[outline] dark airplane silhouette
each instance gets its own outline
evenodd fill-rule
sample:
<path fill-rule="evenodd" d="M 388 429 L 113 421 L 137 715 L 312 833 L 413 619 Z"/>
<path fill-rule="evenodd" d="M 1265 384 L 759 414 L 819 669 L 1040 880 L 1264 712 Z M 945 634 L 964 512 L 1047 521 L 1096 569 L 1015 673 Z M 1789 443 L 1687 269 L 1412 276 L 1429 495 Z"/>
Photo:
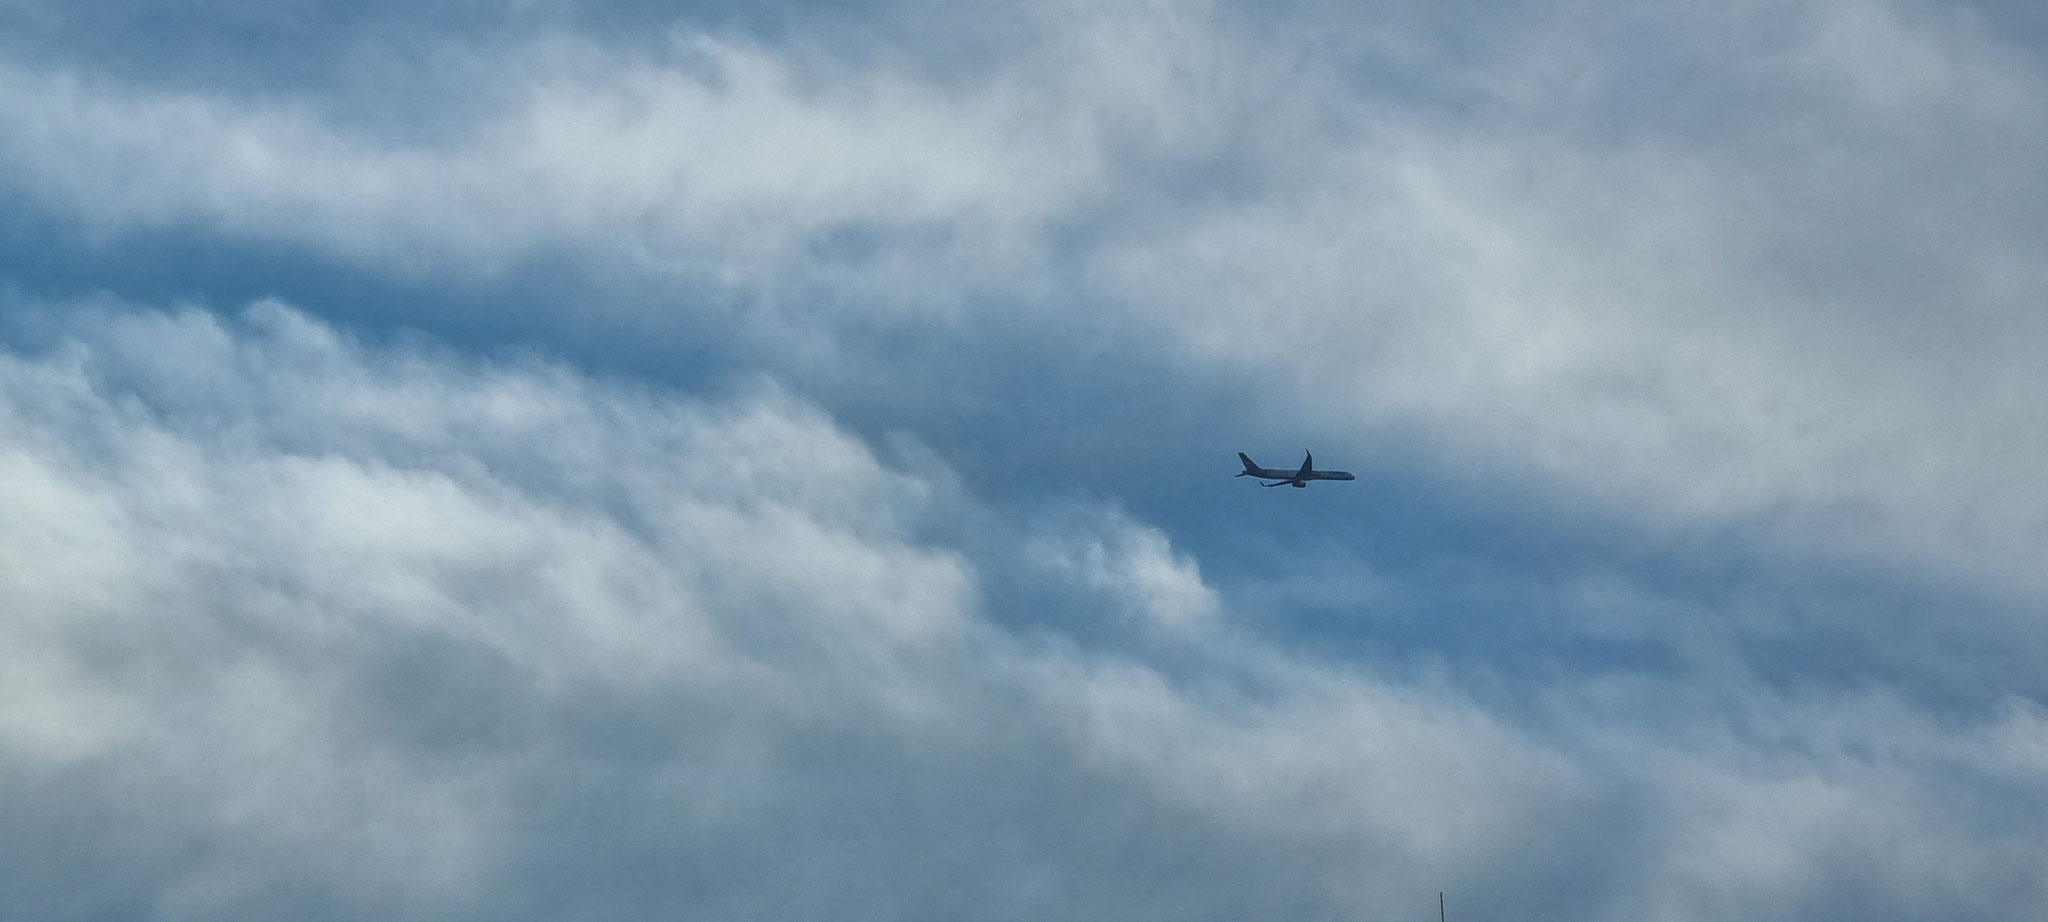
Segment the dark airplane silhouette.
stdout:
<path fill-rule="evenodd" d="M 1336 480 L 1347 481 L 1356 479 L 1350 472 L 1313 470 L 1313 456 L 1305 451 L 1305 459 L 1298 471 L 1262 468 L 1240 451 L 1238 455 L 1245 469 L 1235 476 L 1251 476 L 1265 480 L 1273 480 L 1278 482 L 1261 484 L 1267 487 L 1279 486 L 1285 484 L 1304 489 L 1310 480 Z"/>

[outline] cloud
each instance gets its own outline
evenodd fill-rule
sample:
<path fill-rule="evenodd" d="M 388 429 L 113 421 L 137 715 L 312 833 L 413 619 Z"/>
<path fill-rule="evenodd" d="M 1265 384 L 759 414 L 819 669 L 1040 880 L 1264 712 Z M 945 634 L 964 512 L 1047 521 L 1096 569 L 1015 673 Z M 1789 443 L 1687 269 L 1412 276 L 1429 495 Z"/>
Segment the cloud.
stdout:
<path fill-rule="evenodd" d="M 2048 450 L 2033 394 L 2047 384 L 2021 355 L 2048 335 L 2011 281 L 2045 269 L 2029 244 L 2040 226 L 2038 177 L 2027 170 L 2048 138 L 2025 113 L 2048 111 L 2039 70 L 1972 28 L 1905 6 L 1847 3 L 1800 6 L 1768 49 L 1722 42 L 1725 31 L 1651 32 L 1682 59 L 1720 62 L 1688 84 L 1639 83 L 1636 59 L 1565 17 L 1443 68 L 1497 92 L 1475 115 L 1438 115 L 1398 98 L 1361 97 L 1354 132 L 1320 137 L 1268 197 L 1190 211 L 1174 229 L 1119 238 L 1099 252 L 1102 278 L 1190 355 L 1271 390 L 1302 427 L 1366 426 L 1357 445 L 1414 444 L 1424 460 L 1560 493 L 1561 501 L 1617 510 L 1652 529 L 1733 528 L 1798 554 L 1923 568 L 1929 579 L 1972 583 L 2032 601 L 2044 591 L 2033 555 L 2048 513 L 2038 469 Z M 1709 109 L 1679 96 L 1669 114 L 1616 119 L 1613 109 L 1642 94 L 1714 93 L 1753 105 Z M 1624 35 L 1671 24 L 1663 12 L 1625 17 Z M 1727 12 L 1716 25 L 1746 28 L 1747 14 Z M 1953 156 L 1956 138 L 1971 138 L 1967 160 Z"/>
<path fill-rule="evenodd" d="M 197 225 L 232 238 L 293 241 L 385 273 L 424 278 L 487 274 L 565 248 L 605 277 L 660 280 L 630 307 L 601 309 L 598 339 L 752 329 L 748 358 L 826 388 L 896 375 L 885 352 L 904 336 L 992 354 L 1020 322 L 1157 344 L 1170 368 L 1194 381 L 1257 389 L 1302 429 L 1362 433 L 1345 446 L 1414 445 L 1411 463 L 1512 483 L 1638 520 L 1649 534 L 1725 529 L 1837 564 L 1914 568 L 1929 580 L 1979 583 L 2025 604 L 2043 597 L 2035 554 L 2048 514 L 2035 353 L 2047 332 L 2026 300 L 2041 275 L 2037 172 L 2048 94 L 2032 61 L 1973 22 L 1908 5 L 1844 0 L 1770 11 L 1651 8 L 1623 17 L 1517 8 L 1492 21 L 1392 13 L 1351 37 L 1301 44 L 1320 8 L 1261 26 L 1214 4 L 1115 5 L 1068 19 L 1012 11 L 980 60 L 956 62 L 906 38 L 960 29 L 953 18 L 878 14 L 864 42 L 825 44 L 799 30 L 778 42 L 681 24 L 664 46 L 622 50 L 555 33 L 504 41 L 493 106 L 450 102 L 441 132 L 412 140 L 329 117 L 312 96 L 156 91 L 93 75 L 16 66 L 0 73 L 0 109 L 18 194 L 102 232 Z"/>
<path fill-rule="evenodd" d="M 308 295 L 325 279 L 401 279 L 439 342 L 265 300 L 239 315 L 5 294 L 12 346 L 0 358 L 0 833 L 25 860 L 0 873 L 0 899 L 36 916 L 1100 918 L 1359 917 L 1451 890 L 1454 915 L 1609 919 L 2025 917 L 2048 901 L 2040 885 L 2043 480 L 2039 172 L 2047 103 L 2037 51 L 1970 18 L 1904 2 L 1820 1 L 1768 8 L 1517 6 L 1350 9 L 1158 2 L 943 12 L 891 3 L 824 25 L 742 29 L 715 12 L 607 8 L 625 27 L 528 4 L 457 40 L 395 11 L 409 39 L 377 51 L 381 26 L 349 23 L 308 60 L 357 56 L 347 79 L 307 76 L 254 53 L 210 69 L 42 50 L 0 68 L 0 144 L 12 208 L 93 238 L 52 244 L 139 301 L 181 285 L 118 282 L 136 240 L 169 234 L 224 260 L 290 248 L 327 274 L 236 284 Z M 1306 434 L 1322 458 L 1361 457 L 1358 491 L 1238 500 L 1187 459 Z M 576 331 L 569 364 L 475 350 L 452 315 L 495 277 L 479 326 Z M 605 362 L 605 344 L 717 358 L 742 372 L 696 395 Z M 43 232 L 0 221 L 11 280 L 33 276 Z"/>
<path fill-rule="evenodd" d="M 804 408 L 772 393 L 720 409 L 667 405 L 550 374 L 449 367 L 426 355 L 364 353 L 329 328 L 282 306 L 261 305 L 232 329 L 196 313 L 113 315 L 59 356 L 6 362 L 9 630 L 17 697 L 9 702 L 7 750 L 20 770 L 106 778 L 110 787 L 73 796 L 112 798 L 123 784 L 147 792 L 143 802 L 105 801 L 147 830 L 159 823 L 224 847 L 178 880 L 171 914 L 212 914 L 254 899 L 292 899 L 299 885 L 362 909 L 387 896 L 409 905 L 453 887 L 469 899 L 491 857 L 487 818 L 505 780 L 468 763 L 547 729 L 548 711 L 580 696 L 641 695 L 653 688 L 758 695 L 764 709 L 807 708 L 802 678 L 761 688 L 742 677 L 771 667 L 755 658 L 811 650 L 810 671 L 850 670 L 884 696 L 898 657 L 957 633 L 969 581 L 960 561 L 885 536 L 892 514 L 912 515 L 919 492 Z M 240 866 L 275 848 L 278 865 L 254 872 Z M 363 882 L 370 903 L 343 896 Z M 777 484 L 766 473 L 806 470 Z"/>
<path fill-rule="evenodd" d="M 1031 571 L 1076 611 L 1110 621 L 1220 617 L 1218 593 L 1155 528 L 1108 509 L 1028 523 L 983 506 L 947 477 L 901 472 L 815 407 L 767 384 L 717 399 L 688 398 L 535 362 L 484 361 L 425 344 L 370 346 L 281 304 L 263 302 L 236 318 L 75 304 L 45 349 L 0 357 L 8 697 L 0 732 L 12 848 L 41 857 L 7 872 L 11 903 L 51 914 L 230 918 L 430 913 L 461 918 L 696 916 L 1223 918 L 1261 910 L 1344 916 L 1445 887 L 1478 913 L 1570 911 L 1590 918 L 1703 918 L 1725 909 L 1904 919 L 1937 904 L 1962 917 L 2002 918 L 2039 904 L 2037 803 L 2009 793 L 2039 782 L 2043 716 L 2022 703 L 1963 725 L 1892 697 L 1831 693 L 1800 700 L 1721 674 L 1705 695 L 1656 676 L 1550 680 L 1519 705 L 1491 704 L 1422 670 L 1365 671 L 1269 645 L 1239 625 L 1128 643 L 1004 623 L 990 573 Z M 1030 542 L 937 540 L 965 523 L 1041 536 Z"/>
<path fill-rule="evenodd" d="M 406 144 L 376 126 L 352 126 L 325 118 L 313 98 L 260 96 L 252 99 L 125 87 L 88 75 L 11 68 L 0 74 L 0 115 L 8 124 L 20 191 L 103 232 L 194 224 L 235 236 L 297 241 L 391 270 L 480 269 L 488 272 L 552 246 L 622 261 L 634 271 L 717 278 L 736 272 L 751 281 L 788 267 L 819 236 L 877 234 L 943 240 L 968 233 L 983 252 L 999 248 L 1006 236 L 1099 193 L 1101 168 L 1079 121 L 1069 122 L 1010 84 L 938 86 L 896 69 L 861 69 L 824 58 L 797 58 L 735 38 L 682 30 L 659 52 L 625 54 L 565 37 L 497 49 L 503 104 L 463 113 L 431 138 Z"/>
<path fill-rule="evenodd" d="M 1091 510 L 1081 522 L 1067 522 L 1050 528 L 1025 548 L 1024 557 L 1048 573 L 1054 583 L 1074 584 L 1110 594 L 1116 599 L 1109 607 L 1140 614 L 1148 624 L 1171 631 L 1197 630 L 1214 625 L 1221 604 L 1193 560 L 1175 552 L 1168 537 L 1157 529 L 1113 513 Z"/>

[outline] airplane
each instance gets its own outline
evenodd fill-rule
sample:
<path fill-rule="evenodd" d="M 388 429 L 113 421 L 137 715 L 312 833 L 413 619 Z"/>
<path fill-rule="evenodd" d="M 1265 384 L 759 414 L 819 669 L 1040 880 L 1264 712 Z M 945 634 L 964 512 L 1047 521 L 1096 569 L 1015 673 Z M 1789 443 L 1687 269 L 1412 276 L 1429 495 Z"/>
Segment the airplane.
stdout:
<path fill-rule="evenodd" d="M 1241 451 L 1238 455 L 1245 469 L 1235 476 L 1251 476 L 1264 480 L 1274 480 L 1278 482 L 1260 484 L 1266 487 L 1289 485 L 1299 488 L 1305 488 L 1310 480 L 1336 480 L 1347 481 L 1356 479 L 1352 473 L 1341 471 L 1314 470 L 1312 454 L 1305 452 L 1305 459 L 1298 471 L 1262 468 Z"/>

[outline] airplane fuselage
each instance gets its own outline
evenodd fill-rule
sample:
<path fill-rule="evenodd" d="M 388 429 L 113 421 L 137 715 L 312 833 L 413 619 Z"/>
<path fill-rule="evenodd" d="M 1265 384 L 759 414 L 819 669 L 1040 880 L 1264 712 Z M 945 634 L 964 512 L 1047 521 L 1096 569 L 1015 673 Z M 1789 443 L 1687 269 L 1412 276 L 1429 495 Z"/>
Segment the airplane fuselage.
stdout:
<path fill-rule="evenodd" d="M 1258 468 L 1247 473 L 1255 478 L 1288 481 L 1299 481 L 1304 485 L 1309 480 L 1328 480 L 1347 481 L 1356 479 L 1353 473 L 1342 471 L 1312 470 L 1304 473 L 1296 470 L 1283 470 Z"/>
<path fill-rule="evenodd" d="M 1309 481 L 1320 480 L 1343 481 L 1356 480 L 1355 476 L 1349 472 L 1330 470 L 1316 470 L 1312 468 L 1312 455 L 1305 454 L 1304 464 L 1299 469 L 1272 469 L 1259 466 L 1243 453 L 1238 454 L 1245 469 L 1236 476 L 1250 476 L 1263 480 L 1277 481 L 1264 486 L 1277 486 L 1283 483 L 1299 488 L 1305 488 Z"/>

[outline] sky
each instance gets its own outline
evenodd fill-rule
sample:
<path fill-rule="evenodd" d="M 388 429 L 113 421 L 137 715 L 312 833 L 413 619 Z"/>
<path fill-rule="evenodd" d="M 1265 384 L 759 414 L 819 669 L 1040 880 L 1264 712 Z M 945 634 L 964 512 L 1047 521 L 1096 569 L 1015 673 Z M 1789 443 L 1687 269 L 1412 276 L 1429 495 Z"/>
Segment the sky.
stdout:
<path fill-rule="evenodd" d="M 0 849 L 0 916 L 91 920 L 1426 920 L 1440 891 L 1460 920 L 2005 920 L 2048 916 L 2048 199 L 2048 22 L 2032 3 L 1853 0 L 1754 2 L 1061 0 L 220 2 L 0 0 Z M 1236 451 L 1287 468 L 1306 450 L 1358 480 L 1268 491 L 1236 478 Z"/>

